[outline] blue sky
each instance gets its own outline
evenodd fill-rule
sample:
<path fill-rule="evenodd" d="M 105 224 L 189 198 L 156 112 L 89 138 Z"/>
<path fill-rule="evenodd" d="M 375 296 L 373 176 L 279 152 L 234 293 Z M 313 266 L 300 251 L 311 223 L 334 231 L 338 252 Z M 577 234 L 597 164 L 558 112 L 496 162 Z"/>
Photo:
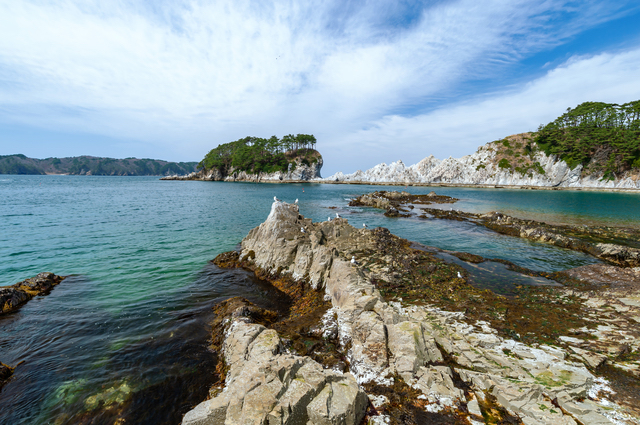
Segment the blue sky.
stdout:
<path fill-rule="evenodd" d="M 264 137 L 301 133 L 314 134 L 325 159 L 324 176 L 339 171 L 351 172 L 398 159 L 410 165 L 431 154 L 441 158 L 471 154 L 482 144 L 512 134 L 532 130 L 561 114 L 567 108 L 588 100 L 621 103 L 640 99 L 640 7 L 636 1 L 563 1 L 473 0 L 417 2 L 407 1 L 135 1 L 113 0 L 108 2 L 8 0 L 0 3 L 0 154 L 21 153 L 34 157 L 89 155 L 119 157 L 146 157 L 178 161 L 198 161 L 214 146 L 249 135 Z"/>

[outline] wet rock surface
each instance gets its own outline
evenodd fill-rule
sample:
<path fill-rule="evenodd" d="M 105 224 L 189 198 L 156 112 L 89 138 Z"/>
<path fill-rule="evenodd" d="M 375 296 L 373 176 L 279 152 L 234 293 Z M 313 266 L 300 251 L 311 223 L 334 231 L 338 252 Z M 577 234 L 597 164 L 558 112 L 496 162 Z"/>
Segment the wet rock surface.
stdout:
<path fill-rule="evenodd" d="M 536 221 L 519 219 L 499 212 L 493 212 L 485 214 L 477 214 L 454 210 L 445 210 L 430 208 L 423 208 L 424 213 L 421 217 L 425 218 L 429 216 L 437 218 L 461 221 L 469 221 L 486 227 L 499 233 L 551 244 L 557 246 L 587 253 L 608 263 L 625 267 L 640 267 L 640 231 L 636 229 L 599 226 L 588 227 L 584 226 L 554 225 Z"/>
<path fill-rule="evenodd" d="M 0 362 L 0 391 L 2 388 L 8 381 L 13 374 L 15 368 L 12 367 Z"/>
<path fill-rule="evenodd" d="M 556 287 L 522 287 L 515 296 L 505 297 L 469 285 L 464 269 L 382 229 L 354 229 L 343 218 L 317 224 L 299 214 L 297 206 L 275 201 L 268 219 L 248 234 L 239 253 L 226 253 L 217 259 L 220 265 L 246 267 L 288 293 L 292 299 L 291 310 L 283 320 L 241 305 L 215 328 L 224 330 L 218 344 L 224 359 L 224 388 L 185 416 L 183 423 L 302 423 L 307 424 L 350 423 L 391 424 L 432 423 L 499 423 L 558 424 L 639 423 L 637 380 L 632 371 L 638 366 L 639 308 L 634 303 L 638 293 L 630 284 L 622 294 L 616 287 L 588 282 L 579 271 L 556 276 L 565 285 Z M 306 347 L 304 355 L 280 334 L 291 328 L 278 323 L 302 321 L 314 325 L 295 328 L 300 338 L 314 333 L 332 344 L 316 345 L 344 360 L 342 366 L 314 360 L 315 346 Z M 308 384 L 310 369 L 317 380 L 302 390 L 292 390 L 300 378 Z M 484 259 L 457 253 L 463 261 L 480 262 Z M 369 400 L 362 398 L 363 388 Z"/>
<path fill-rule="evenodd" d="M 52 273 L 44 272 L 36 276 L 10 286 L 0 287 L 0 314 L 9 312 L 19 307 L 37 295 L 44 295 L 48 293 L 58 284 L 67 277 L 65 276 L 58 276 Z"/>
<path fill-rule="evenodd" d="M 458 199 L 446 196 L 438 195 L 434 192 L 424 195 L 415 195 L 405 191 L 400 192 L 396 191 L 379 191 L 362 195 L 350 201 L 349 206 L 364 206 L 377 208 L 386 210 L 385 216 L 392 217 L 408 216 L 407 212 L 415 208 L 415 205 L 423 205 L 436 204 L 455 203 Z"/>

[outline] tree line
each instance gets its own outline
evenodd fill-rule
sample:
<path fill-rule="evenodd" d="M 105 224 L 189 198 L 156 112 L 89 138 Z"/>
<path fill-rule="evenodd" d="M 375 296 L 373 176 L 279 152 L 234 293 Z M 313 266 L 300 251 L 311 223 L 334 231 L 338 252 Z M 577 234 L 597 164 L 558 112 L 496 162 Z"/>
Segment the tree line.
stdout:
<path fill-rule="evenodd" d="M 598 102 L 585 102 L 573 108 L 568 108 L 565 113 L 550 123 L 539 127 L 535 142 L 548 154 L 557 155 L 573 168 L 579 164 L 588 165 L 593 158 L 599 164 L 592 164 L 593 167 L 602 169 L 607 177 L 615 177 L 615 173 L 625 171 L 632 168 L 640 168 L 640 100 L 622 104 L 623 105 Z"/>
<path fill-rule="evenodd" d="M 288 134 L 280 139 L 274 135 L 268 139 L 249 136 L 235 141 L 219 145 L 210 151 L 198 165 L 199 168 L 211 169 L 216 168 L 224 175 L 228 174 L 231 169 L 253 173 L 285 171 L 289 170 L 289 164 L 296 157 L 302 157 L 303 161 L 309 163 L 314 161 L 317 153 L 315 147 L 317 142 L 315 136 L 307 134 Z"/>

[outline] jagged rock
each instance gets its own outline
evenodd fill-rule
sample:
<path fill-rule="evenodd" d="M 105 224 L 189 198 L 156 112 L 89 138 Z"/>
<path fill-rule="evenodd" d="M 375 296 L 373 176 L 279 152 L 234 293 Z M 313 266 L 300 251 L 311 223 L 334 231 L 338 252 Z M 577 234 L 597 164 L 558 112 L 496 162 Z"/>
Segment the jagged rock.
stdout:
<path fill-rule="evenodd" d="M 367 398 L 352 375 L 323 369 L 321 365 L 309 358 L 283 353 L 281 341 L 276 331 L 251 322 L 240 314 L 231 314 L 222 350 L 226 364 L 229 368 L 223 392 L 214 398 L 203 402 L 187 413 L 181 422 L 185 425 L 234 424 L 250 424 L 289 425 L 301 424 L 320 425 L 328 424 L 357 425 L 364 415 Z"/>
<path fill-rule="evenodd" d="M 615 180 L 604 179 L 602 174 L 586 174 L 581 164 L 572 169 L 563 161 L 554 155 L 549 156 L 541 151 L 535 152 L 528 161 L 538 166 L 531 167 L 525 172 L 499 166 L 500 155 L 495 142 L 490 142 L 480 147 L 474 154 L 455 159 L 450 157 L 443 160 L 437 159 L 432 155 L 411 166 L 406 166 L 401 160 L 389 164 L 381 163 L 365 171 L 359 170 L 351 174 L 337 173 L 323 180 L 329 182 L 365 183 L 428 184 L 446 184 L 535 187 L 564 188 L 605 188 L 640 189 L 640 181 L 637 172 L 629 171 L 617 176 Z M 520 140 L 532 136 L 526 133 L 507 137 L 507 139 Z M 522 160 L 529 155 L 522 155 Z"/>
<path fill-rule="evenodd" d="M 355 423 L 361 419 L 368 401 L 357 385 L 393 385 L 399 379 L 421 394 L 426 410 L 436 413 L 465 406 L 476 415 L 485 411 L 490 398 L 527 424 L 551 424 L 600 423 L 608 420 L 600 405 L 588 399 L 594 380 L 592 373 L 580 363 L 573 363 L 561 347 L 533 347 L 500 337 L 485 321 L 471 324 L 461 322 L 464 313 L 445 312 L 429 306 L 409 306 L 396 302 L 386 302 L 372 281 L 373 270 L 389 270 L 389 264 L 397 260 L 390 256 L 375 260 L 382 263 L 354 267 L 345 253 L 355 249 L 376 251 L 376 236 L 388 238 L 382 230 L 355 229 L 342 218 L 316 224 L 300 215 L 296 205 L 275 202 L 267 220 L 249 233 L 243 241 L 239 257 L 266 275 L 287 275 L 298 280 L 313 279 L 313 287 L 324 292 L 331 303 L 331 326 L 349 362 L 350 374 L 326 370 L 309 358 L 283 353 L 277 334 L 257 324 L 247 323 L 243 317 L 234 318 L 224 343 L 224 355 L 229 368 L 224 391 L 213 400 L 205 402 L 186 417 L 184 423 L 208 423 L 195 421 L 224 413 L 225 423 L 313 424 Z M 302 225 L 308 230 L 304 235 L 298 231 Z M 607 407 L 618 406 L 609 401 Z M 556 399 L 562 409 L 553 404 Z"/>
<path fill-rule="evenodd" d="M 32 278 L 27 279 L 11 286 L 0 287 L 0 314 L 8 312 L 15 309 L 28 301 L 38 295 L 44 295 L 51 291 L 51 289 L 65 279 L 65 276 L 58 276 L 52 273 L 47 272 L 43 272 Z"/>
<path fill-rule="evenodd" d="M 237 171 L 232 167 L 226 175 L 221 173 L 219 169 L 215 168 L 209 169 L 202 169 L 184 176 L 176 175 L 163 177 L 159 180 L 193 180 L 216 181 L 235 181 L 258 182 L 285 182 L 306 181 L 322 178 L 320 173 L 323 165 L 323 160 L 320 155 L 315 163 L 307 164 L 303 163 L 301 158 L 296 158 L 294 161 L 296 165 L 292 171 L 288 172 L 283 172 L 265 173 L 251 174 L 244 171 Z"/>

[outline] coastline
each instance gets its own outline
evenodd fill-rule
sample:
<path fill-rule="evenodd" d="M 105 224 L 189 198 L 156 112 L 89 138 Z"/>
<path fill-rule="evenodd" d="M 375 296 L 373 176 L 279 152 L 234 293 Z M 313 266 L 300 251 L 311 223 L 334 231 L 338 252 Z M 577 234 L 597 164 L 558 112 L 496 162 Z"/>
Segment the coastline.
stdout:
<path fill-rule="evenodd" d="M 300 215 L 297 205 L 275 201 L 268 218 L 244 237 L 240 250 L 219 255 L 214 262 L 222 268 L 237 267 L 252 271 L 294 297 L 292 309 L 311 320 L 292 317 L 296 330 L 281 325 L 276 315 L 232 300 L 218 319 L 223 326 L 211 327 L 221 361 L 218 368 L 227 377 L 212 389 L 211 396 L 185 415 L 182 425 L 253 422 L 358 425 L 363 419 L 370 424 L 404 423 L 405 419 L 428 416 L 435 421 L 483 423 L 488 417 L 495 422 L 516 420 L 526 423 L 605 423 L 638 418 L 635 391 L 638 375 L 637 342 L 627 345 L 627 339 L 638 335 L 634 323 L 640 304 L 633 302 L 640 288 L 632 281 L 603 286 L 595 281 L 612 271 L 633 270 L 614 266 L 595 265 L 558 273 L 551 278 L 561 285 L 512 285 L 516 296 L 505 297 L 473 285 L 475 266 L 464 267 L 444 259 L 443 252 L 396 237 L 385 228 L 357 229 L 341 218 L 316 223 Z M 493 261 L 464 253 L 448 253 L 467 263 L 479 264 Z M 510 268 L 510 273 L 528 275 L 525 269 Z M 609 302 L 616 305 L 615 311 L 606 308 Z M 606 326 L 592 327 L 593 320 Z M 324 312 L 320 321 L 313 323 Z"/>
<path fill-rule="evenodd" d="M 450 183 L 388 182 L 348 181 L 332 181 L 324 179 L 296 180 L 282 180 L 260 179 L 256 178 L 255 180 L 215 180 L 217 181 L 231 183 L 258 183 L 281 184 L 298 184 L 302 183 L 323 184 L 346 185 L 358 185 L 412 187 L 446 187 L 488 189 L 534 190 L 563 191 L 584 191 L 603 192 L 640 193 L 640 188 L 618 188 L 596 187 L 583 186 L 579 187 L 551 186 L 511 185 L 478 184 Z M 165 181 L 214 181 L 206 179 L 171 178 L 174 176 L 168 176 L 159 179 Z"/>

